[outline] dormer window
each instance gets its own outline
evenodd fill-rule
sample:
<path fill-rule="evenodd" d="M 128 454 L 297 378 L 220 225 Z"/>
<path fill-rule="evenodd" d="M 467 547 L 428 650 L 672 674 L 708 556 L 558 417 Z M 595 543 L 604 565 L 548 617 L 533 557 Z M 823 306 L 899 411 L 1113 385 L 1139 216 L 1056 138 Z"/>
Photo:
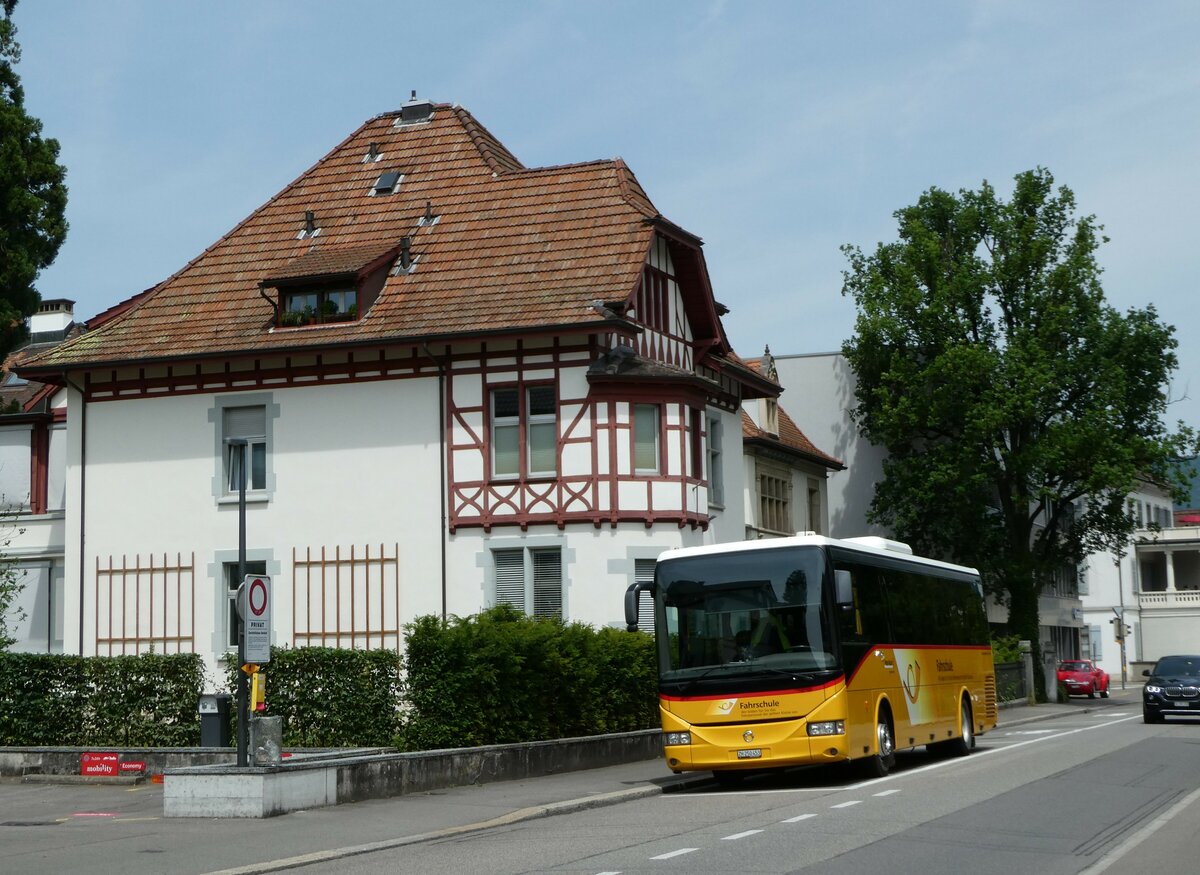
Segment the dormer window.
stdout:
<path fill-rule="evenodd" d="M 293 327 L 314 324 L 352 321 L 358 319 L 358 304 L 357 291 L 352 288 L 336 288 L 316 291 L 309 290 L 285 292 L 282 297 L 282 308 L 280 316 L 280 324 L 285 327 Z"/>
<path fill-rule="evenodd" d="M 374 184 L 370 193 L 374 196 L 391 194 L 395 192 L 403 179 L 403 175 L 398 171 L 388 171 L 383 173 L 379 176 Z"/>
<path fill-rule="evenodd" d="M 398 242 L 367 247 L 312 247 L 303 255 L 281 266 L 261 281 L 262 295 L 272 301 L 275 311 L 272 328 L 295 328 L 353 322 L 363 317 L 378 297 L 387 279 L 389 269 L 400 249 Z"/>

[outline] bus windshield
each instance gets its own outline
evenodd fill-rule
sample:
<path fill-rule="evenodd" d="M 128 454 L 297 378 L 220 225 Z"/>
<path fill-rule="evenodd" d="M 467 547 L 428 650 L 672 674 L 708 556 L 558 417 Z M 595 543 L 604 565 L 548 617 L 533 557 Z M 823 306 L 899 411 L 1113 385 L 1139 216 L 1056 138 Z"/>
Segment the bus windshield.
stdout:
<path fill-rule="evenodd" d="M 819 547 L 803 546 L 674 559 L 660 563 L 657 570 L 658 596 L 662 603 L 667 645 L 660 655 L 663 680 L 682 680 L 700 676 L 741 674 L 749 670 L 777 670 L 783 672 L 811 672 L 837 668 L 834 637 L 824 596 L 824 555 Z"/>

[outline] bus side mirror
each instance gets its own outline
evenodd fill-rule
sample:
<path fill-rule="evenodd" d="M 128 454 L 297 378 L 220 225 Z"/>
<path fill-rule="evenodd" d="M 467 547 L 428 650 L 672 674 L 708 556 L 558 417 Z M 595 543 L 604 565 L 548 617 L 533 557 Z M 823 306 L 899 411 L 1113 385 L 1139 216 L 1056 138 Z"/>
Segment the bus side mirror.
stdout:
<path fill-rule="evenodd" d="M 647 582 L 639 582 L 630 585 L 627 589 L 625 595 L 625 616 L 627 631 L 634 632 L 638 631 L 639 604 L 639 595 L 643 590 L 653 594 L 655 584 Z"/>
<path fill-rule="evenodd" d="M 853 592 L 851 571 L 841 569 L 835 571 L 835 595 L 836 601 L 839 606 L 851 606 L 853 603 Z"/>

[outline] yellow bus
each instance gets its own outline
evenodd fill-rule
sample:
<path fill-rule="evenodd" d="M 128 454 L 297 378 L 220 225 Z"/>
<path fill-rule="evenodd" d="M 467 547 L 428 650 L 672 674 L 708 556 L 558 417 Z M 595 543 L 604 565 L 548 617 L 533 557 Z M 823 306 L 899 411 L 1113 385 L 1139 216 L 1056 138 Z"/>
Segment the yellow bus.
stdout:
<path fill-rule="evenodd" d="M 659 670 L 659 696 L 666 764 L 674 771 L 711 770 L 719 781 L 732 782 L 764 768 L 858 760 L 869 775 L 884 776 L 894 767 L 896 750 L 920 746 L 960 757 L 974 749 L 976 736 L 996 727 L 995 675 L 979 573 L 973 569 L 915 556 L 907 545 L 880 538 L 833 539 L 806 533 L 794 537 L 670 550 L 659 556 L 653 582 L 634 583 L 625 594 L 626 626 L 636 631 L 642 598 L 652 597 Z"/>

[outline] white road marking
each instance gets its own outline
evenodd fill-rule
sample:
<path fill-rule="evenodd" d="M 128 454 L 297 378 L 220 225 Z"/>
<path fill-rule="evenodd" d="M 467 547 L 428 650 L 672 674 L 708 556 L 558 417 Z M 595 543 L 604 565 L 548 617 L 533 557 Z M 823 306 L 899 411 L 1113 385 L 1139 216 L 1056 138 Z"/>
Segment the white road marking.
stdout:
<path fill-rule="evenodd" d="M 817 814 L 813 813 L 807 813 L 781 821 L 783 823 L 793 823 L 817 817 Z"/>
<path fill-rule="evenodd" d="M 883 791 L 873 794 L 874 796 L 879 797 L 884 797 L 898 793 L 902 792 L 900 789 L 896 788 Z"/>
<path fill-rule="evenodd" d="M 665 860 L 680 856 L 699 850 L 698 848 L 683 848 L 677 850 L 648 858 L 652 860 Z"/>
<path fill-rule="evenodd" d="M 721 840 L 726 841 L 734 841 L 763 832 L 765 830 L 759 829 L 754 829 L 723 837 Z"/>
<path fill-rule="evenodd" d="M 853 800 L 841 803 L 831 806 L 831 809 L 839 809 L 851 807 L 860 804 L 861 800 Z"/>

